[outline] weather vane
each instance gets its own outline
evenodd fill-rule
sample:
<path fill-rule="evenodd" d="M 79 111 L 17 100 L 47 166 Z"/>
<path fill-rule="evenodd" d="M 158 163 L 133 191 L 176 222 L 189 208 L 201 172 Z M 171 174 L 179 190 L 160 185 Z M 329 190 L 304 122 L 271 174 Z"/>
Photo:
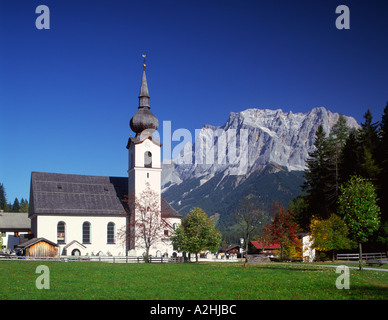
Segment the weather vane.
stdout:
<path fill-rule="evenodd" d="M 143 59 L 143 67 L 145 70 L 146 66 L 145 62 L 146 58 L 146 55 L 144 54 L 142 55 Z"/>

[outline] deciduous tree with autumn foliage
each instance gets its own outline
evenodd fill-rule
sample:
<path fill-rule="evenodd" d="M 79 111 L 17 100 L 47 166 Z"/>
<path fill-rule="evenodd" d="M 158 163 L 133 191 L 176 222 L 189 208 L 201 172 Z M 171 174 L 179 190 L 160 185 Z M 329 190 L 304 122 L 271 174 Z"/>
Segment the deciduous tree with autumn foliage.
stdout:
<path fill-rule="evenodd" d="M 278 243 L 280 246 L 280 260 L 284 260 L 286 256 L 287 252 L 294 251 L 292 252 L 298 251 L 294 249 L 301 246 L 301 242 L 297 235 L 299 231 L 299 226 L 295 223 L 293 215 L 291 210 L 286 210 L 284 206 L 279 202 L 274 202 L 271 206 L 271 210 L 274 214 L 272 222 L 265 225 L 262 231 L 262 240 L 267 244 Z"/>

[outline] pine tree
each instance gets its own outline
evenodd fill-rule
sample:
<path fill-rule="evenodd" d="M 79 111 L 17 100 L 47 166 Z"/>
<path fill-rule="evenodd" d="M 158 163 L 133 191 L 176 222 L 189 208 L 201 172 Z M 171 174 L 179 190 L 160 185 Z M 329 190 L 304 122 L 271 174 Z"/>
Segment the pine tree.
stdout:
<path fill-rule="evenodd" d="M 25 213 L 29 211 L 29 205 L 28 201 L 23 198 L 22 197 L 20 204 L 20 208 L 19 212 L 23 212 Z"/>
<path fill-rule="evenodd" d="M 328 140 L 322 126 L 320 125 L 317 130 L 314 144 L 315 150 L 309 154 L 309 158 L 307 160 L 307 168 L 305 171 L 305 181 L 303 188 L 306 193 L 310 215 L 311 214 L 317 215 L 323 218 L 327 218 L 329 216 L 330 210 L 328 206 L 327 189 L 328 165 L 328 149 L 329 147 Z"/>
<path fill-rule="evenodd" d="M 351 130 L 343 148 L 341 155 L 340 164 L 340 184 L 344 183 L 349 179 L 351 175 L 360 174 L 361 170 L 360 163 L 360 147 L 358 137 L 358 131 L 354 129 Z"/>
<path fill-rule="evenodd" d="M 341 163 L 342 155 L 350 130 L 347 126 L 345 116 L 340 115 L 338 120 L 333 127 L 328 139 L 327 156 L 327 174 L 325 183 L 326 185 L 326 197 L 328 201 L 328 207 L 331 212 L 335 212 L 339 191 L 339 187 L 341 183 L 340 174 Z"/>
<path fill-rule="evenodd" d="M 9 207 L 7 200 L 6 193 L 4 186 L 1 182 L 0 185 L 0 210 L 8 211 L 10 210 Z"/>
<path fill-rule="evenodd" d="M 20 210 L 20 204 L 18 198 L 15 198 L 14 202 L 11 209 L 12 212 L 19 212 Z"/>
<path fill-rule="evenodd" d="M 382 221 L 388 221 L 388 101 L 384 110 L 380 124 L 379 132 L 379 136 L 380 140 L 377 149 L 377 161 L 381 171 L 378 178 L 377 186 L 377 190 L 380 201 L 379 203 L 381 208 L 382 216 Z"/>
<path fill-rule="evenodd" d="M 358 135 L 359 141 L 359 149 L 360 170 L 359 174 L 365 178 L 368 178 L 376 181 L 381 170 L 380 169 L 376 161 L 376 155 L 378 150 L 379 140 L 378 134 L 378 130 L 379 122 L 373 122 L 373 118 L 371 113 L 369 109 L 368 109 L 364 116 L 365 122 L 361 124 L 361 128 Z"/>

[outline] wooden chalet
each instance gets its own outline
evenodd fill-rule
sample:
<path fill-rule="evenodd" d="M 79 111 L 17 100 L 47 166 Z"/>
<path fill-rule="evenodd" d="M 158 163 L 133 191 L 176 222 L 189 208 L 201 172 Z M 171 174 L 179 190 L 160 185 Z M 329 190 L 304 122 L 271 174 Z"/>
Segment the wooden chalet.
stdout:
<path fill-rule="evenodd" d="M 18 248 L 16 249 L 22 250 L 23 256 L 40 257 L 57 257 L 58 255 L 58 245 L 55 243 L 48 240 L 44 238 L 34 238 L 32 239 L 27 241 L 15 247 Z"/>
<path fill-rule="evenodd" d="M 277 243 L 272 243 L 268 244 L 264 242 L 256 241 L 250 241 L 249 249 L 249 253 L 256 254 L 262 254 L 273 255 L 276 250 L 280 250 L 280 245 Z"/>

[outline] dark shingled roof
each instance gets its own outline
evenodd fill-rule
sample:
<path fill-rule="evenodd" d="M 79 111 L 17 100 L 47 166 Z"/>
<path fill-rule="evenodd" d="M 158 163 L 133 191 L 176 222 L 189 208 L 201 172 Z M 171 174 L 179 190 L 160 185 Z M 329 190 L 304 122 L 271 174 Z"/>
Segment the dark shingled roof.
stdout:
<path fill-rule="evenodd" d="M 31 176 L 30 207 L 30 211 L 29 216 L 36 214 L 58 214 L 81 215 L 123 215 L 125 212 L 125 203 L 122 202 L 123 196 L 127 194 L 128 182 L 128 178 L 66 174 L 36 172 L 32 172 Z"/>
<path fill-rule="evenodd" d="M 16 248 L 23 249 L 27 248 L 33 245 L 42 241 L 43 241 L 53 246 L 57 247 L 59 246 L 55 243 L 51 241 L 41 237 L 42 238 L 33 238 L 27 241 L 15 246 Z"/>
<path fill-rule="evenodd" d="M 124 215 L 128 207 L 124 201 L 128 194 L 128 177 L 94 176 L 84 175 L 32 172 L 31 176 L 30 207 L 29 217 L 38 214 L 90 215 Z M 162 196 L 162 214 L 166 217 L 182 217 L 182 215 L 176 212 Z"/>

